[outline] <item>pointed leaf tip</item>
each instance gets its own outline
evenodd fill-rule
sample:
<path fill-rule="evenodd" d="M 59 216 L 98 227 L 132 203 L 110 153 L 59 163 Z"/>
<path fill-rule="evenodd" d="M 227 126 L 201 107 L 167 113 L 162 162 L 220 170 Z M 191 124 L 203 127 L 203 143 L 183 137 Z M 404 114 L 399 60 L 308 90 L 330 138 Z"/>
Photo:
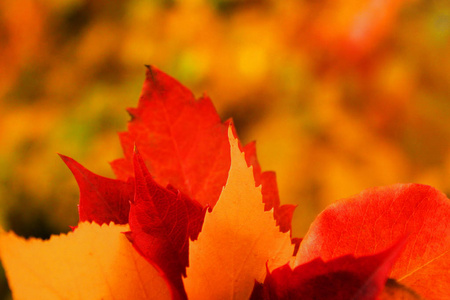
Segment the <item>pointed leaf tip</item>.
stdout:
<path fill-rule="evenodd" d="M 134 184 L 133 180 L 124 181 L 112 179 L 97 175 L 83 167 L 81 164 L 69 157 L 59 154 L 72 173 L 78 183 L 80 195 L 78 208 L 80 221 L 87 221 L 94 222 L 101 224 L 113 222 L 117 224 L 128 224 L 129 202 L 132 200 L 134 191 Z"/>
<path fill-rule="evenodd" d="M 191 243 L 190 258 L 190 265 L 187 271 L 187 276 L 184 280 L 188 295 L 193 299 L 247 299 L 251 294 L 255 279 L 262 282 L 266 271 L 266 262 L 271 269 L 280 266 L 288 262 L 292 258 L 293 248 L 290 241 L 289 234 L 281 233 L 275 223 L 272 212 L 264 210 L 260 186 L 256 188 L 252 170 L 247 164 L 244 153 L 240 150 L 238 142 L 230 127 L 228 133 L 231 157 L 231 165 L 227 182 L 216 205 L 211 212 L 206 214 L 202 231 L 197 240 Z"/>

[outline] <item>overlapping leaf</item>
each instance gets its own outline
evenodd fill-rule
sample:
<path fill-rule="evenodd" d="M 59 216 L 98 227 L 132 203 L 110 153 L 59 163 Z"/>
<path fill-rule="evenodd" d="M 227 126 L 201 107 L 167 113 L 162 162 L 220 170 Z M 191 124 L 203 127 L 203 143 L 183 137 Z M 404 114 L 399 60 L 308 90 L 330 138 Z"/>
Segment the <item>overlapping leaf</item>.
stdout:
<path fill-rule="evenodd" d="M 296 206 L 291 204 L 280 205 L 279 196 L 275 172 L 269 171 L 262 172 L 261 167 L 257 159 L 256 150 L 256 142 L 251 142 L 241 149 L 245 152 L 245 158 L 248 165 L 253 167 L 253 172 L 256 186 L 261 186 L 261 190 L 263 201 L 265 205 L 265 210 L 267 211 L 273 208 L 274 210 L 274 216 L 281 231 L 283 232 L 287 232 L 291 230 L 292 217 Z"/>
<path fill-rule="evenodd" d="M 128 125 L 128 131 L 119 134 L 125 157 L 114 161 L 111 164 L 118 178 L 124 180 L 134 176 L 132 160 L 134 146 L 138 148 L 144 160 L 149 171 L 153 176 L 156 182 L 163 186 L 170 184 L 192 199 L 196 200 L 205 207 L 213 207 L 217 201 L 227 179 L 230 161 L 227 132 L 230 122 L 222 123 L 209 98 L 205 96 L 197 100 L 189 90 L 171 77 L 152 66 L 148 66 L 144 83 L 138 106 L 127 110 L 133 118 Z M 262 172 L 256 157 L 255 143 L 251 143 L 245 147 L 247 163 L 253 166 L 256 185 L 262 185 L 263 200 L 267 210 L 275 207 L 275 214 L 281 230 L 285 232 L 290 231 L 292 214 L 276 213 L 280 204 L 275 174 L 271 172 Z M 288 204 L 282 211 L 293 211 L 295 207 Z"/>
<path fill-rule="evenodd" d="M 128 131 L 118 134 L 126 157 L 112 162 L 112 166 L 118 178 L 125 180 L 130 177 L 134 176 L 132 159 L 134 146 L 138 148 L 150 172 L 158 183 L 163 186 L 171 184 L 189 197 L 198 201 L 204 206 L 208 205 L 213 206 L 219 197 L 222 188 L 226 181 L 230 162 L 229 157 L 229 148 L 227 142 L 227 125 L 222 123 L 209 98 L 205 96 L 197 101 L 189 90 L 174 79 L 155 68 L 148 66 L 146 74 L 146 78 L 137 108 L 127 109 L 132 118 L 128 125 Z"/>
<path fill-rule="evenodd" d="M 174 79 L 153 67 L 148 67 L 140 101 L 137 109 L 129 109 L 132 119 L 129 124 L 128 132 L 119 134 L 126 158 L 112 162 L 113 169 L 120 179 L 114 180 L 95 175 L 70 158 L 61 156 L 73 173 L 80 187 L 80 203 L 79 208 L 80 220 L 94 221 L 100 224 L 114 222 L 123 224 L 130 223 L 131 232 L 127 235 L 137 250 L 150 262 L 159 267 L 171 284 L 173 295 L 185 297 L 181 276 L 185 274 L 185 268 L 188 264 L 188 240 L 196 238 L 201 229 L 205 209 L 215 205 L 228 175 L 230 164 L 230 154 L 227 129 L 235 130 L 230 122 L 222 123 L 208 97 L 196 100 L 188 90 Z M 262 200 L 265 204 L 265 210 L 274 209 L 274 215 L 281 231 L 286 232 L 290 230 L 292 215 L 295 206 L 291 205 L 280 206 L 275 174 L 271 172 L 262 172 L 256 157 L 255 143 L 251 143 L 244 147 L 238 146 L 245 150 L 247 165 L 253 166 L 254 184 L 262 187 Z M 135 146 L 140 150 L 139 154 L 130 153 L 130 147 Z M 130 170 L 130 154 L 133 160 L 134 172 Z M 162 184 L 168 184 L 166 189 Z"/>
<path fill-rule="evenodd" d="M 79 186 L 80 191 L 79 210 L 79 218 L 80 222 L 88 221 L 100 224 L 108 224 L 113 221 L 116 224 L 127 224 L 130 206 L 129 202 L 134 198 L 134 183 L 132 177 L 126 181 L 116 180 L 103 177 L 95 174 L 91 172 L 74 160 L 64 155 L 60 155 L 63 160 L 72 172 Z"/>
<path fill-rule="evenodd" d="M 166 283 L 157 270 L 136 252 L 121 232 L 128 230 L 128 225 L 101 225 L 86 223 L 80 223 L 76 230 L 66 235 L 56 236 L 47 241 L 35 239 L 28 240 L 18 237 L 13 233 L 0 232 L 0 255 L 9 281 L 9 285 L 15 299 L 132 299 L 170 299 L 169 289 Z"/>
<path fill-rule="evenodd" d="M 184 281 L 190 299 L 244 299 L 249 297 L 255 280 L 263 281 L 265 274 L 265 264 L 268 263 L 271 269 L 282 265 L 288 262 L 292 256 L 293 250 L 288 233 L 281 233 L 277 227 L 271 213 L 264 210 L 260 188 L 255 187 L 252 169 L 248 168 L 243 154 L 239 149 L 238 142 L 230 131 L 231 157 L 231 166 L 227 183 L 217 203 L 212 212 L 206 215 L 204 225 L 197 241 L 192 243 L 190 253 L 190 266 L 187 270 L 187 276 Z"/>
<path fill-rule="evenodd" d="M 268 273 L 264 282 L 263 288 L 255 289 L 252 295 L 253 299 L 281 299 L 328 300 L 345 300 L 349 299 L 360 300 L 367 300 L 376 299 L 383 289 L 389 273 L 393 265 L 403 249 L 407 239 L 403 238 L 390 248 L 380 253 L 356 258 L 352 255 L 346 255 L 324 262 L 321 258 L 317 258 L 307 263 L 297 266 L 293 271 L 288 264 Z"/>
<path fill-rule="evenodd" d="M 161 269 L 172 286 L 173 298 L 186 298 L 181 277 L 185 274 L 185 269 L 188 265 L 189 238 L 195 239 L 200 231 L 203 221 L 205 211 L 199 203 L 190 199 L 172 187 L 164 188 L 156 183 L 148 171 L 140 154 L 135 152 L 134 157 L 135 179 L 136 187 L 134 199 L 131 204 L 129 220 L 131 230 L 127 235 L 135 248 L 151 263 Z"/>
<path fill-rule="evenodd" d="M 404 235 L 408 236 L 405 248 L 389 275 L 401 284 L 411 288 L 428 299 L 442 299 L 444 295 L 448 295 L 448 282 L 450 282 L 450 229 L 448 222 L 450 215 L 450 201 L 444 194 L 428 186 L 416 184 L 400 184 L 387 187 L 369 189 L 356 196 L 344 200 L 332 205 L 319 215 L 312 225 L 300 246 L 296 261 L 296 266 L 318 258 L 328 261 L 347 254 L 358 256 L 370 255 L 385 248 Z"/>

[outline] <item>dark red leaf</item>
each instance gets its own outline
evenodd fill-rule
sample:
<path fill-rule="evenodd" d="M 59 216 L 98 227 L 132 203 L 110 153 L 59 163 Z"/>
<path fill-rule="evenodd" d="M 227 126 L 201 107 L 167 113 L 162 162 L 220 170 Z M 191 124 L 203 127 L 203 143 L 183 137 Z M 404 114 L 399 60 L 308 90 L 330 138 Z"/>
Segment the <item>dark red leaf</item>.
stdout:
<path fill-rule="evenodd" d="M 185 270 L 188 264 L 189 237 L 196 238 L 201 228 L 205 211 L 199 203 L 190 199 L 172 187 L 164 188 L 156 183 L 148 171 L 140 154 L 136 152 L 134 156 L 135 179 L 136 185 L 134 200 L 131 204 L 129 218 L 130 230 L 128 237 L 137 251 L 151 263 L 159 268 L 172 286 L 173 297 L 186 298 L 181 276 L 186 274 Z"/>
<path fill-rule="evenodd" d="M 253 168 L 253 172 L 255 181 L 255 185 L 258 186 L 261 184 L 261 174 L 262 172 L 261 167 L 257 159 L 256 148 L 256 142 L 254 141 L 249 143 L 243 147 L 241 145 L 241 149 L 245 154 L 245 158 L 248 166 L 252 166 Z M 274 206 L 272 205 L 267 206 L 269 207 L 265 207 L 265 210 L 269 210 Z M 238 135 L 233 131 L 236 137 Z"/>
<path fill-rule="evenodd" d="M 291 230 L 291 226 L 293 214 L 297 205 L 287 204 L 275 208 L 274 212 L 274 216 L 276 221 L 277 226 L 279 226 L 281 232 L 287 232 Z"/>
<path fill-rule="evenodd" d="M 193 241 L 197 239 L 199 234 L 201 231 L 203 224 L 205 215 L 209 207 L 202 208 L 202 206 L 196 201 L 191 199 L 169 184 L 166 188 L 174 193 L 179 194 L 181 198 L 186 206 L 186 211 L 187 209 L 189 223 L 188 224 L 188 232 L 189 238 Z"/>
<path fill-rule="evenodd" d="M 267 211 L 273 208 L 277 208 L 280 204 L 278 189 L 276 181 L 276 176 L 274 172 L 262 172 L 260 165 L 257 159 L 256 150 L 256 142 L 251 142 L 241 148 L 244 152 L 248 167 L 249 166 L 253 166 L 253 172 L 256 186 L 262 185 L 262 189 L 263 201 L 265 205 L 265 210 Z"/>
<path fill-rule="evenodd" d="M 251 294 L 249 300 L 266 300 L 270 299 L 269 296 L 270 295 L 265 295 L 264 287 L 263 283 L 259 283 L 259 282 L 255 280 L 254 286 Z"/>
<path fill-rule="evenodd" d="M 292 270 L 288 264 L 275 270 L 271 273 L 268 273 L 262 289 L 255 289 L 253 292 L 259 295 L 259 299 L 286 299 L 345 300 L 350 299 L 359 300 L 367 300 L 376 299 L 383 289 L 389 273 L 394 263 L 401 253 L 405 245 L 406 239 L 402 238 L 390 248 L 378 254 L 360 257 L 356 258 L 352 255 L 345 255 L 326 262 L 319 258 L 299 266 Z"/>
<path fill-rule="evenodd" d="M 265 210 L 269 210 L 272 208 L 278 208 L 280 205 L 278 186 L 277 185 L 275 172 L 271 171 L 267 171 L 260 174 L 260 180 L 262 189 L 261 190 L 263 198 L 263 202 L 265 203 Z"/>
<path fill-rule="evenodd" d="M 86 221 L 93 222 L 100 224 L 113 222 L 117 224 L 128 224 L 129 202 L 134 198 L 134 183 L 132 178 L 127 181 L 116 180 L 103 177 L 95 174 L 91 172 L 74 160 L 64 155 L 60 155 L 73 174 L 78 184 L 80 192 L 80 199 L 78 209 L 80 222 Z"/>

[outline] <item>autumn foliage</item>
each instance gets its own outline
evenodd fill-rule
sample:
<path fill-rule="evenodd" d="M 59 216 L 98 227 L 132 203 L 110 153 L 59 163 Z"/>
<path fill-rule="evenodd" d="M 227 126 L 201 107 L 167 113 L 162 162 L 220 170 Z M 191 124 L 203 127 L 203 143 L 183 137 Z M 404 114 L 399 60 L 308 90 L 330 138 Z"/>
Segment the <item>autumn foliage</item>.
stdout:
<path fill-rule="evenodd" d="M 142 81 L 142 65 L 150 62 L 177 79 L 199 96 L 206 90 L 223 122 L 232 116 L 243 145 L 257 139 L 258 158 L 264 170 L 276 170 L 280 196 L 284 203 L 302 205 L 295 211 L 292 226 L 296 236 L 304 236 L 316 215 L 333 202 L 373 186 L 383 186 L 398 182 L 417 182 L 432 186 L 448 195 L 450 190 L 450 132 L 448 91 L 449 53 L 446 0 L 426 1 L 326 0 L 322 1 L 274 0 L 158 0 L 154 1 L 88 0 L 47 1 L 43 0 L 2 1 L 0 5 L 0 217 L 1 224 L 21 235 L 45 238 L 68 230 L 77 220 L 78 186 L 68 170 L 54 154 L 61 153 L 75 159 L 96 174 L 116 178 L 108 163 L 123 156 L 116 132 L 125 130 L 129 115 L 124 112 L 124 107 L 136 107 Z M 6 281 L 0 280 L 0 297 L 5 293 Z"/>
<path fill-rule="evenodd" d="M 330 206 L 318 216 L 303 239 L 293 236 L 290 227 L 294 205 L 280 205 L 274 172 L 262 172 L 256 157 L 255 143 L 241 146 L 231 120 L 222 124 L 208 96 L 196 100 L 190 91 L 175 80 L 154 67 L 147 67 L 146 78 L 137 109 L 128 109 L 131 116 L 127 132 L 119 134 L 125 157 L 111 163 L 118 179 L 110 179 L 94 174 L 69 157 L 60 155 L 74 175 L 80 189 L 79 224 L 68 235 L 54 236 L 48 241 L 35 239 L 25 240 L 12 233 L 0 232 L 0 254 L 14 297 L 18 299 L 99 299 L 226 299 L 398 299 L 443 299 L 449 294 L 450 202 L 445 195 L 431 187 L 417 184 L 402 184 L 369 189 L 355 196 L 341 200 Z"/>
<path fill-rule="evenodd" d="M 110 179 L 94 174 L 69 157 L 60 155 L 77 180 L 80 190 L 79 223 L 72 233 L 44 241 L 33 239 L 27 241 L 11 233 L 0 233 L 0 253 L 14 297 L 18 299 L 46 298 L 95 299 L 99 298 L 144 299 L 217 299 L 224 298 L 247 299 L 393 299 L 400 296 L 409 299 L 443 299 L 448 293 L 450 231 L 448 227 L 450 204 L 445 195 L 428 186 L 413 184 L 401 184 L 367 190 L 358 195 L 335 203 L 319 215 L 302 241 L 291 234 L 290 227 L 294 206 L 280 206 L 274 172 L 262 172 L 256 157 L 255 143 L 241 146 L 231 121 L 222 123 L 208 97 L 196 100 L 190 91 L 169 76 L 149 66 L 137 109 L 128 109 L 132 118 L 127 131 L 119 135 L 126 156 L 111 163 L 118 179 Z"/>

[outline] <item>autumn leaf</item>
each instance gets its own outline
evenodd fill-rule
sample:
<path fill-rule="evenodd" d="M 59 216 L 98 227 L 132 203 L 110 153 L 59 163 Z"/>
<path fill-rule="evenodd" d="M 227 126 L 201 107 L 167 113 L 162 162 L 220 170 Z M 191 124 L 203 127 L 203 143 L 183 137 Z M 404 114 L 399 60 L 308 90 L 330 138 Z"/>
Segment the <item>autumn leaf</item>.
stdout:
<path fill-rule="evenodd" d="M 245 153 L 245 158 L 247 162 L 248 166 L 252 166 L 255 183 L 256 186 L 259 186 L 265 183 L 262 187 L 261 192 L 263 196 L 266 195 L 266 201 L 263 201 L 265 205 L 265 210 L 269 210 L 280 205 L 277 183 L 276 185 L 276 177 L 275 173 L 270 171 L 262 172 L 261 167 L 257 158 L 256 149 L 256 142 L 251 142 L 240 149 Z"/>
<path fill-rule="evenodd" d="M 74 160 L 61 154 L 60 156 L 72 172 L 78 184 L 80 191 L 80 198 L 78 207 L 79 213 L 79 218 L 80 222 L 88 221 L 100 224 L 108 224 L 113 221 L 116 224 L 128 224 L 129 202 L 134 198 L 134 183 L 132 177 L 126 181 L 116 180 L 103 177 L 95 174 L 91 172 Z"/>
<path fill-rule="evenodd" d="M 245 154 L 245 158 L 247 162 L 248 166 L 252 166 L 255 183 L 256 187 L 261 185 L 261 191 L 263 199 L 263 203 L 265 204 L 265 210 L 267 211 L 273 208 L 274 210 L 274 217 L 276 220 L 281 232 L 287 232 L 291 230 L 291 227 L 293 214 L 297 205 L 288 204 L 280 205 L 278 189 L 275 172 L 269 171 L 262 172 L 261 167 L 258 161 L 256 153 L 256 142 L 252 142 L 240 148 Z"/>
<path fill-rule="evenodd" d="M 429 186 L 414 184 L 399 184 L 393 186 L 369 189 L 360 194 L 332 205 L 322 212 L 312 224 L 309 231 L 300 246 L 296 259 L 295 265 L 300 265 L 317 258 L 329 261 L 343 255 L 352 254 L 356 256 L 370 255 L 385 248 L 404 235 L 408 235 L 405 249 L 394 266 L 389 276 L 395 279 L 401 284 L 407 286 L 428 299 L 442 299 L 444 295 L 448 295 L 448 282 L 450 282 L 450 229 L 447 221 L 450 216 L 450 201 L 445 195 Z"/>
<path fill-rule="evenodd" d="M 74 175 L 80 187 L 80 219 L 106 224 L 111 220 L 129 225 L 102 225 L 83 223 L 73 232 L 47 241 L 26 241 L 11 234 L 0 232 L 0 253 L 15 296 L 19 298 L 82 298 L 181 299 L 274 298 L 373 299 L 379 296 L 388 299 L 398 295 L 419 298 L 419 294 L 431 299 L 441 299 L 446 293 L 446 285 L 449 280 L 449 232 L 447 224 L 450 203 L 444 195 L 427 186 L 412 184 L 373 189 L 335 204 L 319 215 L 302 243 L 294 261 L 289 229 L 295 205 L 280 206 L 275 173 L 262 171 L 257 159 L 254 142 L 243 147 L 238 140 L 231 122 L 222 123 L 207 96 L 197 101 L 189 91 L 174 79 L 149 66 L 138 108 L 129 110 L 131 116 L 128 131 L 120 135 L 126 158 L 111 163 L 119 179 L 109 179 L 92 173 L 70 158 L 62 156 Z"/>
<path fill-rule="evenodd" d="M 170 299 L 169 289 L 164 279 L 160 276 L 158 271 L 135 251 L 122 232 L 130 228 L 126 225 L 99 225 L 85 222 L 80 224 L 76 230 L 65 235 L 55 236 L 46 241 L 35 239 L 26 240 L 11 233 L 0 232 L 0 254 L 9 282 L 14 299 Z"/>
<path fill-rule="evenodd" d="M 129 132 L 120 134 L 126 158 L 111 163 L 119 178 L 127 178 L 127 181 L 110 179 L 93 174 L 71 158 L 61 156 L 73 173 L 79 185 L 80 191 L 80 203 L 79 208 L 80 220 L 94 221 L 100 224 L 112 221 L 119 223 L 130 223 L 131 230 L 127 235 L 137 251 L 151 263 L 157 266 L 171 284 L 173 295 L 182 298 L 186 297 L 181 279 L 188 264 L 188 239 L 195 240 L 201 229 L 206 208 L 212 208 L 218 197 L 211 198 L 219 186 L 221 191 L 225 182 L 213 174 L 228 174 L 230 163 L 228 136 L 220 133 L 228 127 L 234 132 L 234 128 L 231 122 L 222 124 L 209 99 L 204 98 L 197 101 L 188 90 L 174 79 L 155 68 L 148 67 L 147 74 L 138 108 L 129 110 L 133 118 L 129 124 Z M 256 156 L 255 144 L 251 143 L 243 148 L 238 141 L 239 148 L 244 150 L 247 164 L 253 166 L 254 184 L 262 187 L 262 200 L 265 204 L 265 210 L 274 209 L 274 216 L 281 231 L 286 232 L 290 230 L 294 205 L 280 206 L 275 174 L 271 172 L 262 172 Z M 198 196 L 199 189 L 187 189 L 183 182 L 195 183 L 199 181 L 210 198 L 203 201 L 203 207 L 195 200 L 190 200 L 189 195 Z M 129 174 L 127 170 L 127 146 L 132 143 L 144 149 L 138 154 L 133 154 L 134 174 Z M 157 174 L 149 175 L 148 166 Z M 160 186 L 161 181 L 168 183 L 166 188 Z M 223 139 L 226 150 L 221 149 Z"/>
<path fill-rule="evenodd" d="M 345 300 L 349 299 L 360 300 L 366 300 L 377 299 L 377 297 L 383 289 L 388 275 L 393 265 L 403 249 L 407 239 L 403 238 L 390 248 L 378 254 L 360 257 L 356 258 L 352 255 L 347 255 L 336 258 L 325 263 L 321 258 L 317 258 L 305 264 L 297 266 L 294 270 L 287 264 L 268 273 L 265 280 L 263 289 L 257 290 L 251 295 L 255 299 L 278 299 Z"/>
<path fill-rule="evenodd" d="M 214 207 L 226 182 L 230 165 L 230 158 L 227 131 L 230 125 L 234 128 L 231 121 L 222 123 L 210 99 L 206 96 L 196 100 L 192 93 L 176 80 L 152 66 L 148 66 L 144 83 L 139 102 L 138 107 L 127 109 L 132 118 L 128 125 L 128 131 L 119 134 L 125 158 L 113 161 L 111 164 L 116 175 L 119 179 L 124 180 L 134 176 L 132 159 L 134 146 L 138 148 L 149 171 L 161 186 L 171 185 L 192 199 L 196 200 L 205 207 Z M 255 182 L 257 186 L 262 185 L 263 201 L 267 210 L 275 207 L 275 215 L 282 231 L 286 232 L 290 230 L 292 214 L 276 213 L 280 204 L 275 174 L 271 172 L 262 172 L 256 157 L 256 150 L 253 142 L 243 148 L 246 153 L 247 164 L 254 167 Z M 281 210 L 293 212 L 295 206 L 287 205 Z"/>
<path fill-rule="evenodd" d="M 185 269 L 189 264 L 188 260 L 189 246 L 189 238 L 194 239 L 198 236 L 202 225 L 205 211 L 199 203 L 190 199 L 172 187 L 164 188 L 157 184 L 148 171 L 140 154 L 136 151 L 134 155 L 135 180 L 136 184 L 135 197 L 131 204 L 129 219 L 130 225 L 130 231 L 127 235 L 138 252 L 151 263 L 160 268 L 172 286 L 173 298 L 186 298 L 181 276 L 186 274 Z"/>
<path fill-rule="evenodd" d="M 227 125 L 222 123 L 209 98 L 205 96 L 197 101 L 191 92 L 177 81 L 154 67 L 148 66 L 146 74 L 146 78 L 137 108 L 127 109 L 132 118 L 128 125 L 128 131 L 119 134 L 125 158 L 116 160 L 111 163 L 112 167 L 118 178 L 124 180 L 134 176 L 133 167 L 133 150 L 135 145 L 139 150 L 150 172 L 158 183 L 163 186 L 170 184 L 191 198 L 196 200 L 204 206 L 215 204 L 226 181 L 230 162 L 227 138 Z"/>
<path fill-rule="evenodd" d="M 292 225 L 292 220 L 294 212 L 297 206 L 298 205 L 287 204 L 276 207 L 274 207 L 274 217 L 276 221 L 277 226 L 279 226 L 281 232 L 290 232 Z M 298 241 L 299 243 L 298 238 L 292 238 L 292 243 L 297 245 Z"/>
<path fill-rule="evenodd" d="M 187 293 L 191 299 L 244 299 L 250 297 L 255 279 L 263 282 L 266 270 L 265 264 L 268 263 L 270 269 L 283 265 L 291 259 L 293 250 L 290 240 L 289 234 L 280 232 L 276 225 L 271 212 L 264 211 L 264 206 L 262 202 L 261 189 L 255 186 L 252 169 L 247 166 L 244 155 L 239 149 L 238 143 L 230 128 L 229 135 L 231 150 L 231 165 L 228 179 L 219 200 L 211 213 L 206 214 L 202 231 L 197 240 L 191 243 L 190 256 L 190 265 L 187 271 L 187 276 L 184 280 Z"/>

